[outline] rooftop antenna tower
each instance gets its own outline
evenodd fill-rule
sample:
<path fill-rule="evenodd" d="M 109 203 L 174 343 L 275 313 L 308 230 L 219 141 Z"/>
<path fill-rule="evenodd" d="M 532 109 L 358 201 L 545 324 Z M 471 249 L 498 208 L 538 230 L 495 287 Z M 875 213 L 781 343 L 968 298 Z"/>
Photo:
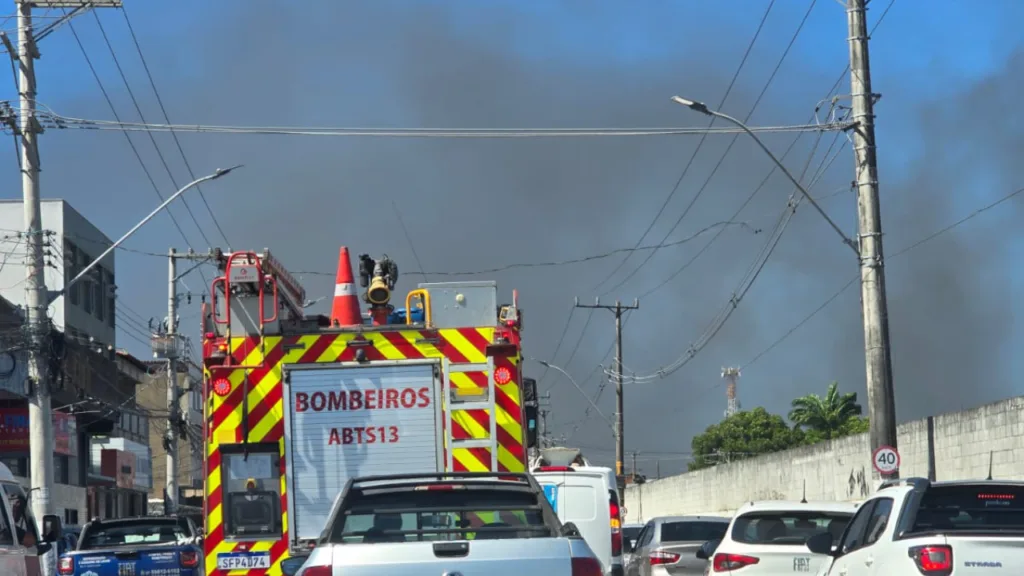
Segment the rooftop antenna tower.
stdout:
<path fill-rule="evenodd" d="M 721 377 L 726 380 L 727 386 L 726 392 L 727 400 L 727 407 L 725 413 L 726 418 L 740 411 L 740 404 L 736 392 L 737 379 L 740 377 L 740 369 L 735 367 L 722 368 Z"/>

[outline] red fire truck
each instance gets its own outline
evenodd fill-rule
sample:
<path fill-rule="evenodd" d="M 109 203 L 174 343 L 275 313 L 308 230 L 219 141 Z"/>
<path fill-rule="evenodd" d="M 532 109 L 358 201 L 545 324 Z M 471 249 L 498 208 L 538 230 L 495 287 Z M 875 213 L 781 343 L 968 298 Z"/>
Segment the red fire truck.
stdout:
<path fill-rule="evenodd" d="M 406 295 L 403 310 L 389 303 L 398 268 L 389 260 L 360 256 L 359 274 L 368 318 L 362 317 L 346 248 L 342 248 L 332 316 L 306 315 L 306 292 L 268 251 L 216 253 L 221 275 L 213 281 L 209 301 L 203 304 L 202 319 L 205 396 L 205 555 L 207 575 L 281 575 L 281 561 L 307 547 L 320 534 L 332 504 L 349 477 L 415 471 L 526 471 L 528 447 L 533 443 L 535 382 L 522 376 L 520 340 L 521 316 L 514 291 L 511 304 L 499 305 L 495 282 L 423 283 Z"/>

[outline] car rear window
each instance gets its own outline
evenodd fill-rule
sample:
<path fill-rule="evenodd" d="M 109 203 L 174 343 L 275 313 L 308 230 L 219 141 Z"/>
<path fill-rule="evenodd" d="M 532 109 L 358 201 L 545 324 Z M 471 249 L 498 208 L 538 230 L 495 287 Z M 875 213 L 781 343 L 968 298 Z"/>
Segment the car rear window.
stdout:
<path fill-rule="evenodd" d="M 753 544 L 799 545 L 805 543 L 809 537 L 823 532 L 831 533 L 834 543 L 838 540 L 853 514 L 847 513 L 806 511 L 782 511 L 778 512 L 755 512 L 744 514 L 736 519 L 731 534 L 732 539 L 737 542 Z"/>
<path fill-rule="evenodd" d="M 1024 529 L 1024 487 L 1015 485 L 994 485 L 981 485 L 933 486 L 924 492 L 914 522 L 912 531 L 947 530 Z"/>
<path fill-rule="evenodd" d="M 347 510 L 341 513 L 332 528 L 330 539 L 331 543 L 389 543 L 415 541 L 504 539 L 543 537 L 552 537 L 553 527 L 546 524 L 540 504 L 532 492 L 521 490 L 500 490 L 471 488 L 450 490 L 390 490 L 364 491 L 350 495 Z"/>
<path fill-rule="evenodd" d="M 719 540 L 723 538 L 728 528 L 728 522 L 690 521 L 676 521 L 662 524 L 660 541 L 664 543 L 679 542 L 702 542 L 710 540 Z"/>
<path fill-rule="evenodd" d="M 182 521 L 166 520 L 162 521 L 146 520 L 135 520 L 131 521 L 115 521 L 91 525 L 86 532 L 84 540 L 79 547 L 84 550 L 144 544 L 163 544 L 179 542 L 189 537 L 187 526 Z"/>

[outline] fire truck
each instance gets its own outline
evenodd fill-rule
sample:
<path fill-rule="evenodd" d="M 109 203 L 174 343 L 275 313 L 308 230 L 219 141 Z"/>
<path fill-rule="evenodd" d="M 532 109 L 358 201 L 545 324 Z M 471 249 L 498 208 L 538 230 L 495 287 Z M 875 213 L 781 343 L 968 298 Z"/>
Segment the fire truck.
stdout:
<path fill-rule="evenodd" d="M 406 294 L 403 309 L 390 304 L 398 267 L 388 258 L 359 257 L 359 284 L 366 289 L 357 295 L 346 247 L 341 249 L 331 316 L 306 314 L 306 291 L 269 252 L 215 252 L 219 273 L 202 308 L 204 389 L 205 559 L 207 575 L 281 575 L 281 560 L 309 549 L 324 527 L 331 506 L 350 477 L 420 471 L 527 471 L 527 450 L 536 443 L 535 381 L 522 377 L 520 336 L 522 323 L 515 290 L 509 304 L 499 304 L 496 282 L 422 283 Z M 359 295 L 368 308 L 363 314 Z"/>

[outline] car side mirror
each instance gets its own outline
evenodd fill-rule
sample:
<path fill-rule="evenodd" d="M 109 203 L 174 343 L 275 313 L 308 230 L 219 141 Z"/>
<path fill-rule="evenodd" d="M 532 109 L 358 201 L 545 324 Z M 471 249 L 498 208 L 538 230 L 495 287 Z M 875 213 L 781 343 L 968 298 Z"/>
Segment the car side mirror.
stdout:
<path fill-rule="evenodd" d="M 281 569 L 284 576 L 295 576 L 308 558 L 308 556 L 292 556 L 280 562 Z"/>
<path fill-rule="evenodd" d="M 833 539 L 831 534 L 827 532 L 822 532 L 810 537 L 806 542 L 806 546 L 812 553 L 831 556 L 834 555 L 834 550 L 839 549 L 833 547 Z"/>
<path fill-rule="evenodd" d="M 721 542 L 721 540 L 717 539 L 715 540 L 711 540 L 704 542 L 695 554 L 698 559 L 705 560 L 710 560 L 714 554 Z"/>
<path fill-rule="evenodd" d="M 48 543 L 52 543 L 61 539 L 62 535 L 62 522 L 60 517 L 56 515 L 45 515 L 43 518 L 43 530 L 42 541 Z"/>
<path fill-rule="evenodd" d="M 582 538 L 581 534 L 577 526 L 572 522 L 568 522 L 562 525 L 560 534 L 564 537 L 573 538 Z"/>

